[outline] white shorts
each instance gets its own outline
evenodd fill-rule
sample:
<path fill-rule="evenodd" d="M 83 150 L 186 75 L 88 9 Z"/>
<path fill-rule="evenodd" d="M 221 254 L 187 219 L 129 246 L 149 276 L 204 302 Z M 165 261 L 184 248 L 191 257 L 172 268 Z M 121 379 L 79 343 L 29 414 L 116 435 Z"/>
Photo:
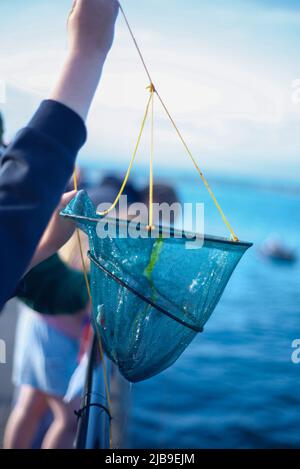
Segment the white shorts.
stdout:
<path fill-rule="evenodd" d="M 22 305 L 20 312 L 17 326 L 14 357 L 13 372 L 13 381 L 16 386 L 28 385 L 47 394 L 62 397 L 66 394 L 70 380 L 74 372 L 78 365 L 79 341 L 71 338 L 67 336 L 43 320 L 42 316 L 33 313 L 31 309 Z"/>

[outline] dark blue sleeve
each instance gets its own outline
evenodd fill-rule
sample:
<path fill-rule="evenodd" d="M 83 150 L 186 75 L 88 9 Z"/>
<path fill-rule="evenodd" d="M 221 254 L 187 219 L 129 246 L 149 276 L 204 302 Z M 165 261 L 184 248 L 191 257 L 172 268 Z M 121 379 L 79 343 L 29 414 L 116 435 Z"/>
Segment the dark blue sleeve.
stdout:
<path fill-rule="evenodd" d="M 20 131 L 12 143 L 2 155 L 0 171 L 0 310 L 15 290 L 19 281 L 24 274 L 33 256 L 34 252 L 51 216 L 59 202 L 60 198 L 73 171 L 76 155 L 86 139 L 86 128 L 81 118 L 74 112 L 65 106 L 54 101 L 48 100 L 43 102 L 27 127 Z"/>

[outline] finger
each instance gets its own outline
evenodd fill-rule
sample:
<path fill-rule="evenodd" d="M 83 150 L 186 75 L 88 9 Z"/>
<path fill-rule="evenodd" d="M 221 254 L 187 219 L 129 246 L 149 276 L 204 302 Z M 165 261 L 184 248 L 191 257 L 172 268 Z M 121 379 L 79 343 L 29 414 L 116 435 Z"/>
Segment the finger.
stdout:
<path fill-rule="evenodd" d="M 76 6 L 77 2 L 77 0 L 73 0 L 73 2 L 70 13 L 71 15 Z"/>
<path fill-rule="evenodd" d="M 116 13 L 117 14 L 121 5 L 120 6 L 120 2 L 118 0 L 114 0 L 115 11 Z"/>
<path fill-rule="evenodd" d="M 73 190 L 73 191 L 66 193 L 62 196 L 59 206 L 59 208 L 65 208 L 68 204 L 75 196 L 77 193 L 77 191 Z"/>
<path fill-rule="evenodd" d="M 75 9 L 77 4 L 77 0 L 73 0 L 73 2 L 70 12 L 68 16 L 67 23 L 69 22 L 70 18 L 72 15 Z"/>

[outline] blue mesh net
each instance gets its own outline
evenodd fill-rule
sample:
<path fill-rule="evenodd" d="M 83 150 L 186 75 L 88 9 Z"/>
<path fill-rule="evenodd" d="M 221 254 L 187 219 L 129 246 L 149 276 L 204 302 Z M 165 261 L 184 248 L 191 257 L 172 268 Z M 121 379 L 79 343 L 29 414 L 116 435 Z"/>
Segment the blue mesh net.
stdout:
<path fill-rule="evenodd" d="M 144 236 L 136 239 L 127 237 L 129 225 L 126 221 L 110 220 L 110 226 L 115 228 L 115 232 L 104 238 L 97 235 L 107 221 L 96 215 L 95 207 L 85 192 L 81 191 L 61 214 L 75 219 L 79 228 L 85 232 L 89 238 L 91 265 L 91 289 L 93 301 L 93 313 L 94 325 L 101 337 L 106 354 L 119 368 L 121 372 L 129 381 L 136 382 L 149 378 L 167 368 L 174 363 L 209 319 L 221 296 L 233 271 L 244 253 L 251 245 L 247 243 L 238 243 L 206 236 L 201 249 L 186 249 L 186 237 L 176 237 L 175 230 L 170 238 L 163 238 L 163 231 L 158 238 L 152 238 L 142 226 Z"/>

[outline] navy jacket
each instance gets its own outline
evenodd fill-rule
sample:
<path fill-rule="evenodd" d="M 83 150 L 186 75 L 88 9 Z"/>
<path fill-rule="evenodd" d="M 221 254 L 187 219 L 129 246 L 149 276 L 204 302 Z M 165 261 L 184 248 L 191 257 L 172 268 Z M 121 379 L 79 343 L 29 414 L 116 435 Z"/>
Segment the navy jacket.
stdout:
<path fill-rule="evenodd" d="M 57 206 L 68 181 L 72 174 L 77 153 L 86 140 L 86 128 L 81 118 L 74 112 L 65 106 L 54 101 L 48 100 L 43 102 L 27 127 L 20 131 L 12 143 L 5 151 L 1 159 L 0 172 L 0 311 L 4 304 L 13 294 L 20 280 L 24 274 L 33 256 L 35 250 L 52 214 Z"/>

